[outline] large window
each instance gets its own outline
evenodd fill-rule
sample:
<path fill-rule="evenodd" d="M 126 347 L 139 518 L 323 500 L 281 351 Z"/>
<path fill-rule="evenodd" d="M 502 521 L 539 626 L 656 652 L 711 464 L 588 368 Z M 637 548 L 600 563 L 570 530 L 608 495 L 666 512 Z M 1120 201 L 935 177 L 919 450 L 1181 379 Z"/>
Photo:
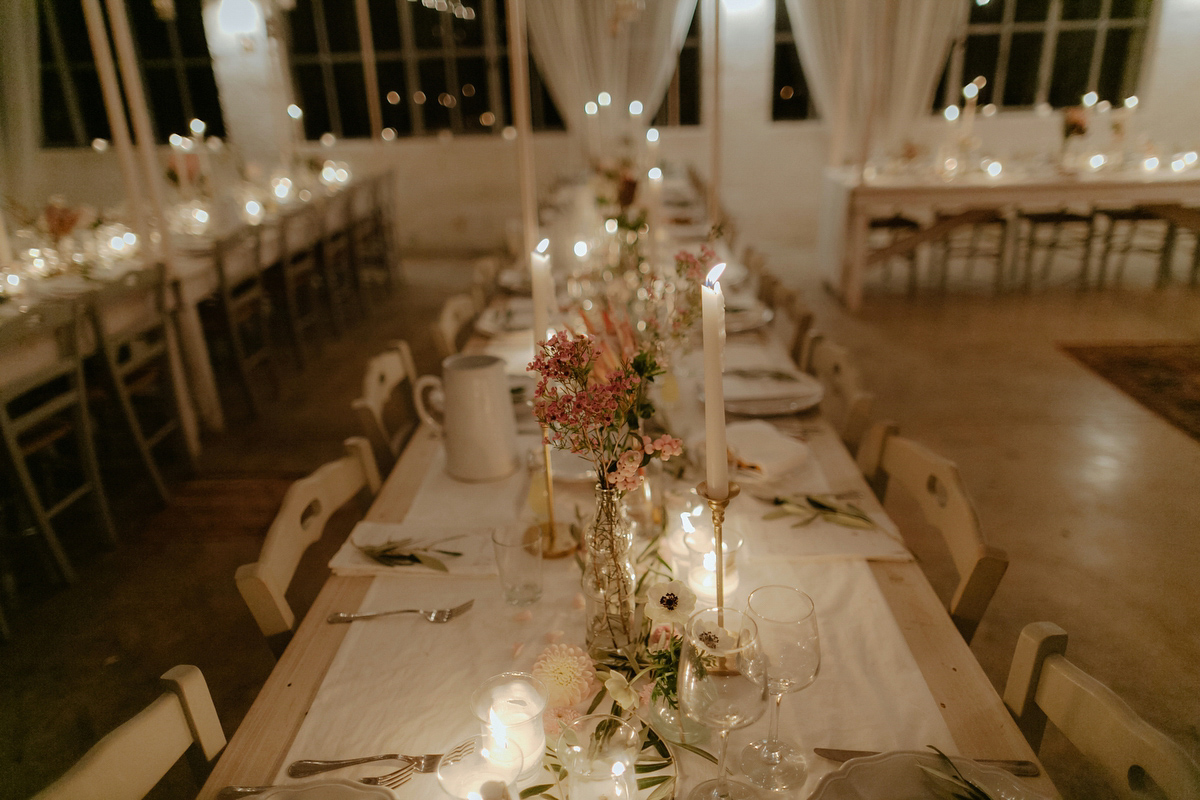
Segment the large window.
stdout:
<path fill-rule="evenodd" d="M 163 143 L 172 133 L 187 134 L 189 121 L 194 117 L 205 121 L 209 135 L 224 136 L 225 132 L 201 16 L 201 0 L 175 0 L 177 18 L 166 22 L 157 17 L 150 2 L 126 3 L 156 136 Z M 83 146 L 98 138 L 108 139 L 111 134 L 80 0 L 40 0 L 39 9 L 41 80 L 41 110 L 44 144 L 58 146 Z"/>
<path fill-rule="evenodd" d="M 953 50 L 935 100 L 935 109 L 961 101 L 960 88 L 979 75 L 988 79 L 978 102 L 1004 108 L 1026 108 L 1046 103 L 1054 107 L 1078 105 L 1085 93 L 1096 91 L 1099 100 L 1119 104 L 1136 91 L 1152 0 L 965 0 L 971 9 L 965 30 Z"/>
<path fill-rule="evenodd" d="M 455 134 L 495 134 L 511 123 L 511 108 L 505 0 L 469 0 L 470 14 L 454 14 L 452 4 L 406 0 L 368 0 L 368 14 L 362 19 L 347 11 L 348 0 L 296 0 L 295 9 L 287 15 L 290 57 L 296 94 L 303 108 L 306 136 L 312 140 L 330 132 L 338 137 L 372 137 L 372 104 L 379 108 L 381 132 L 385 139 L 449 131 Z M 655 124 L 698 124 L 700 84 L 699 30 L 694 19 L 674 80 L 655 118 Z M 565 125 L 531 57 L 530 61 L 531 109 L 535 130 L 562 130 Z"/>
<path fill-rule="evenodd" d="M 655 126 L 699 125 L 701 121 L 701 76 L 702 72 L 701 51 L 701 15 L 700 6 L 698 2 L 691 24 L 680 53 L 675 73 L 659 108 L 652 120 Z"/>
<path fill-rule="evenodd" d="M 801 64 L 797 47 L 784 0 L 776 0 L 774 51 L 774 74 L 772 112 L 772 120 L 800 120 L 812 118 L 816 116 Z"/>

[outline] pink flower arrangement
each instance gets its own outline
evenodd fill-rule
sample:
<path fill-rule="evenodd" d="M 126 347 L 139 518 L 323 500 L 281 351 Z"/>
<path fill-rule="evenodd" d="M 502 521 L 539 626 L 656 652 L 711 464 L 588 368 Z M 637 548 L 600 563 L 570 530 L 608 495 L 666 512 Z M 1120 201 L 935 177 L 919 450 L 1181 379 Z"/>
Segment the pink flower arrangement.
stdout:
<path fill-rule="evenodd" d="M 547 441 L 555 446 L 589 458 L 595 466 L 602 486 L 623 491 L 635 490 L 640 480 L 639 470 L 655 457 L 665 460 L 682 452 L 682 441 L 665 434 L 655 439 L 641 433 L 642 421 L 652 416 L 654 408 L 647 398 L 648 386 L 661 371 L 652 355 L 643 351 L 626 360 L 601 359 L 592 336 L 572 336 L 568 331 L 560 331 L 541 345 L 529 367 L 541 375 L 534 396 L 535 415 L 546 430 Z"/>
<path fill-rule="evenodd" d="M 669 322 L 671 336 L 677 339 L 685 338 L 700 318 L 702 302 L 700 288 L 702 283 L 716 260 L 716 252 L 707 245 L 702 245 L 698 256 L 686 250 L 679 251 L 675 257 L 676 274 L 680 281 L 678 288 L 678 298 Z"/>

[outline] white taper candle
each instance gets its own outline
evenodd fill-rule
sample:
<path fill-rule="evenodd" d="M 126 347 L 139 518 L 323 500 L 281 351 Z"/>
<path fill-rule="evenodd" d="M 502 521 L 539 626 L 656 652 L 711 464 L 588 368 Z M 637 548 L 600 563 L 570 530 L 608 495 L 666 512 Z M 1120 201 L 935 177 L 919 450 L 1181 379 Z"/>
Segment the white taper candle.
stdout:
<path fill-rule="evenodd" d="M 722 378 L 725 331 L 724 318 L 725 314 L 723 294 L 718 280 L 726 267 L 723 262 L 716 265 L 709 273 L 702 288 L 703 338 L 705 395 L 706 463 L 706 478 L 708 495 L 715 500 L 723 500 L 728 496 L 729 486 L 723 388 Z"/>
<path fill-rule="evenodd" d="M 533 314 L 533 335 L 535 351 L 539 342 L 546 341 L 549 326 L 549 314 L 551 304 L 554 300 L 554 288 L 549 251 L 550 240 L 544 237 L 530 256 L 531 281 Z"/>

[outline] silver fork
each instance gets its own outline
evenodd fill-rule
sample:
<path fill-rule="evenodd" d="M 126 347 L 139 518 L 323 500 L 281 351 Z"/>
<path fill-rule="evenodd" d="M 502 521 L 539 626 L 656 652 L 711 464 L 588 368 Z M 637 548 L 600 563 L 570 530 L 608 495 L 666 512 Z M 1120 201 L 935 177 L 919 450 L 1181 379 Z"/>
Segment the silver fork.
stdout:
<path fill-rule="evenodd" d="M 444 758 L 449 763 L 453 763 L 473 750 L 473 741 L 468 741 L 461 744 L 446 754 L 428 754 L 415 756 L 400 754 L 388 754 L 340 760 L 299 760 L 291 764 L 288 769 L 288 776 L 295 778 L 302 778 L 328 771 L 345 767 L 385 760 L 397 760 L 405 762 L 395 773 L 415 771 L 425 773 L 434 771 Z"/>
<path fill-rule="evenodd" d="M 335 612 L 326 619 L 330 623 L 345 623 L 385 616 L 410 613 L 419 615 L 432 623 L 444 623 L 469 611 L 473 605 L 473 599 L 453 608 L 428 610 L 416 609 L 407 609 L 362 613 Z"/>
<path fill-rule="evenodd" d="M 361 778 L 360 782 L 367 785 L 378 785 L 393 789 L 397 788 L 407 782 L 415 772 L 427 773 L 436 771 L 440 764 L 450 764 L 455 763 L 473 752 L 474 746 L 474 740 L 469 740 L 457 746 L 445 754 L 430 754 L 416 758 L 393 772 L 378 776 Z"/>

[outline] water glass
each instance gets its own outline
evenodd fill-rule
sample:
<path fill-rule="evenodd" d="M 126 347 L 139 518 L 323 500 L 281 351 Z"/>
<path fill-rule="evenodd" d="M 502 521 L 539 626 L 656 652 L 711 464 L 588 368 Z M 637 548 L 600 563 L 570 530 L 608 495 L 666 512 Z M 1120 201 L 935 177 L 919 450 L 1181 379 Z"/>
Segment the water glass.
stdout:
<path fill-rule="evenodd" d="M 483 736 L 477 736 L 472 739 L 473 746 L 465 756 L 442 758 L 437 768 L 437 778 L 439 785 L 446 794 L 458 800 L 514 800 L 519 796 L 514 785 L 523 769 L 524 759 L 520 747 L 513 741 L 495 742 Z"/>
<path fill-rule="evenodd" d="M 624 798 L 635 800 L 638 794 L 635 764 L 639 753 L 640 737 L 638 731 L 621 718 L 609 715 L 596 714 L 581 717 L 565 725 L 558 743 L 557 755 L 567 773 L 565 800 L 588 800 L 592 798 Z"/>
<path fill-rule="evenodd" d="M 537 602 L 543 594 L 543 560 L 542 556 L 543 538 L 539 526 L 507 526 L 496 530 L 492 537 L 500 581 L 506 601 L 511 605 L 524 606 Z"/>

